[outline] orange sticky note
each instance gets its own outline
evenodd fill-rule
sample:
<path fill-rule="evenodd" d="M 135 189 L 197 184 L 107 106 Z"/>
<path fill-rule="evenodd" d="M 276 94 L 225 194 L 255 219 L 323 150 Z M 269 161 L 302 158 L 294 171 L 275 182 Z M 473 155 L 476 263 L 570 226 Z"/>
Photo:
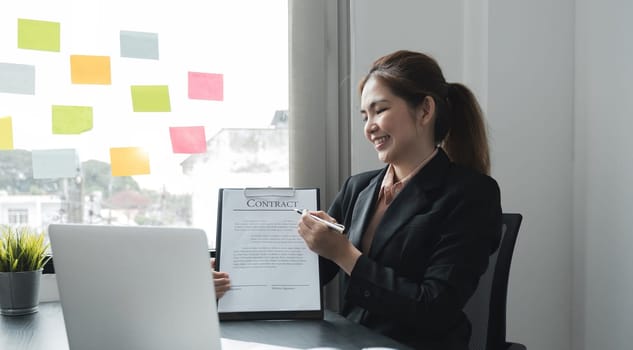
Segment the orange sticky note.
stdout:
<path fill-rule="evenodd" d="M 13 137 L 12 118 L 9 116 L 0 118 L 0 150 L 9 150 L 13 149 Z"/>
<path fill-rule="evenodd" d="M 149 155 L 144 149 L 137 147 L 124 147 L 120 148 L 110 148 L 111 170 L 113 176 L 125 176 L 149 174 L 150 170 Z"/>
<path fill-rule="evenodd" d="M 205 132 L 204 126 L 194 126 L 190 127 L 169 127 L 173 153 L 184 153 L 188 154 L 201 153 L 205 153 L 207 150 Z"/>
<path fill-rule="evenodd" d="M 74 84 L 98 84 L 107 85 L 111 84 L 111 73 L 110 56 L 97 56 L 75 55 L 70 55 L 71 75 L 71 82 Z"/>

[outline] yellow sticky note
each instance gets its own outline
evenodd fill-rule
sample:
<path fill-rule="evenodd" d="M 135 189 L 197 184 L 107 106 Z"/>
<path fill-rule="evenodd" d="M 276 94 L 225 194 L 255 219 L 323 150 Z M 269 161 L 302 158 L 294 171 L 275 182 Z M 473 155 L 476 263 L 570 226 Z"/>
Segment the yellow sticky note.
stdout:
<path fill-rule="evenodd" d="M 70 55 L 71 75 L 71 82 L 74 84 L 100 84 L 107 85 L 111 84 L 111 70 L 110 57 L 107 56 Z"/>
<path fill-rule="evenodd" d="M 13 140 L 12 119 L 10 116 L 0 118 L 0 150 L 9 150 L 13 149 Z"/>
<path fill-rule="evenodd" d="M 148 174 L 150 173 L 149 155 L 144 149 L 137 147 L 124 147 L 120 148 L 110 148 L 111 168 L 112 176 L 126 176 Z"/>
<path fill-rule="evenodd" d="M 52 134 L 79 134 L 83 132 L 91 130 L 93 126 L 93 111 L 92 107 L 86 106 L 70 106 L 52 105 Z"/>
<path fill-rule="evenodd" d="M 18 48 L 25 49 L 59 52 L 60 50 L 60 22 L 54 22 L 26 19 L 18 19 Z"/>
<path fill-rule="evenodd" d="M 131 90 L 133 105 L 133 112 L 170 112 L 170 99 L 168 86 L 164 85 L 151 85 L 147 86 L 131 86 Z"/>

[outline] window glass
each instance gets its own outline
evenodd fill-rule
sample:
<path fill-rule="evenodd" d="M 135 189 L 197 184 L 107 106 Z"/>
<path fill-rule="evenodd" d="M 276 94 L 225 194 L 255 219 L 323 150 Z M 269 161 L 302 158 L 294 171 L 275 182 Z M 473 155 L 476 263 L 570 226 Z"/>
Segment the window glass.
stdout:
<path fill-rule="evenodd" d="M 288 0 L 261 1 L 257 0 L 226 1 L 216 0 L 173 2 L 132 0 L 123 2 L 92 0 L 70 1 L 26 0 L 16 2 L 0 11 L 0 110 L 0 224 L 27 224 L 45 230 L 49 223 L 194 226 L 206 229 L 210 247 L 215 245 L 218 188 L 225 187 L 288 186 Z"/>

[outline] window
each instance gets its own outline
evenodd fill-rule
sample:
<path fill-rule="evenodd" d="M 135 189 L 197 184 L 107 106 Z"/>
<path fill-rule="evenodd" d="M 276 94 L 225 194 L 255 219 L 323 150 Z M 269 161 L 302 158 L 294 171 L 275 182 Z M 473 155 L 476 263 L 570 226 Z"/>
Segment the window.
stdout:
<path fill-rule="evenodd" d="M 43 208 L 33 224 L 44 230 L 49 223 L 62 222 L 101 224 L 195 226 L 206 230 L 211 248 L 215 245 L 217 194 L 219 187 L 289 186 L 288 75 L 288 0 L 190 1 L 186 3 L 137 0 L 122 2 L 36 0 L 16 3 L 0 11 L 0 134 L 0 206 L 18 198 Z M 28 213 L 9 212 L 8 220 L 27 222 Z"/>
<path fill-rule="evenodd" d="M 24 225 L 28 224 L 28 210 L 24 209 L 9 209 L 8 212 L 8 223 L 11 225 Z"/>

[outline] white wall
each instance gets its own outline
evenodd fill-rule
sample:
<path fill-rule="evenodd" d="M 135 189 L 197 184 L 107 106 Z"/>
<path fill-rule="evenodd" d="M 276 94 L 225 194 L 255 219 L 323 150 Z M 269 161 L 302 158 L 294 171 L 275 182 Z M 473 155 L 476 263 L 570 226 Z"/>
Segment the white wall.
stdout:
<path fill-rule="evenodd" d="M 633 2 L 624 0 L 576 0 L 576 17 L 575 146 L 574 239 L 574 288 L 579 291 L 574 298 L 574 349 L 631 349 L 633 318 L 633 233 L 633 222 L 631 212 L 633 208 L 633 140 L 630 133 L 633 128 L 633 42 L 631 38 Z"/>
<path fill-rule="evenodd" d="M 517 211 L 525 216 L 520 232 L 510 277 L 508 301 L 508 337 L 524 343 L 531 349 L 569 349 L 571 336 L 572 230 L 572 183 L 573 113 L 574 21 L 573 0 L 552 1 L 548 0 L 518 1 L 490 0 L 489 5 L 489 44 L 488 118 L 491 128 L 493 159 L 493 174 L 500 184 L 504 210 Z"/>
<path fill-rule="evenodd" d="M 351 67 L 353 85 L 360 79 L 375 58 L 397 49 L 413 49 L 429 53 L 438 59 L 448 81 L 464 81 L 473 88 L 487 114 L 492 148 L 493 174 L 501 186 L 503 211 L 523 213 L 524 217 L 511 272 L 508 301 L 508 339 L 520 342 L 532 349 L 569 349 L 571 340 L 572 232 L 572 193 L 574 25 L 574 0 L 551 1 L 547 0 L 519 1 L 494 0 L 458 1 L 425 0 L 391 1 L 387 7 L 384 1 L 351 0 Z M 380 166 L 373 151 L 363 139 L 358 113 L 358 94 L 354 91 L 352 115 L 352 173 Z"/>

